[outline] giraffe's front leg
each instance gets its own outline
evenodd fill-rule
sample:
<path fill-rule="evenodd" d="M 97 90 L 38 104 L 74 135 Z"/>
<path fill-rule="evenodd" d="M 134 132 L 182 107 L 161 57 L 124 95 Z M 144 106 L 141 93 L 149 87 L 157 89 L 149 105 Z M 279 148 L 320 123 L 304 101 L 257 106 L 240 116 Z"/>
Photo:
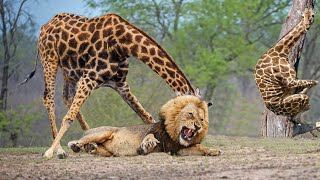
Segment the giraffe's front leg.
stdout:
<path fill-rule="evenodd" d="M 126 103 L 135 111 L 146 124 L 155 123 L 155 121 L 151 115 L 145 110 L 139 102 L 137 98 L 133 95 L 127 83 L 125 82 L 121 83 L 117 83 L 117 86 L 113 89 L 115 89 Z M 122 86 L 118 86 L 119 84 Z"/>
<path fill-rule="evenodd" d="M 63 101 L 64 103 L 67 107 L 69 109 L 72 103 L 76 90 L 76 83 L 65 80 L 64 82 L 63 89 Z M 79 111 L 76 117 L 78 120 L 82 129 L 84 130 L 88 130 L 89 129 L 89 125 L 88 124 L 84 118 L 81 112 L 82 111 Z"/>

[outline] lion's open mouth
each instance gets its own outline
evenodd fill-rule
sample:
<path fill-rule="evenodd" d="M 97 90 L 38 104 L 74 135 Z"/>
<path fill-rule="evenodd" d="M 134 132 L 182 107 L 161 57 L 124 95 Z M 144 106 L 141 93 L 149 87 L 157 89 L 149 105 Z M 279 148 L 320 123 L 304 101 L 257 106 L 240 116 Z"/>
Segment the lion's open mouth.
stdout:
<path fill-rule="evenodd" d="M 191 138 L 195 136 L 195 134 L 197 133 L 192 130 L 184 126 L 183 128 L 182 126 L 181 134 L 180 132 L 182 138 L 185 140 L 191 141 L 189 140 L 193 139 Z"/>

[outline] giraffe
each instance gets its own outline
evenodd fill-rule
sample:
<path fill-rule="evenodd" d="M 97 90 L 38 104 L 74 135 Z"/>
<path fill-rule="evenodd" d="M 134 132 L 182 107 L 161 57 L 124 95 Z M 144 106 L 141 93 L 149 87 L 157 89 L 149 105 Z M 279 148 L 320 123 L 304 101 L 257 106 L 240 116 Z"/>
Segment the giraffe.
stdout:
<path fill-rule="evenodd" d="M 301 36 L 307 32 L 314 19 L 314 13 L 312 9 L 305 9 L 302 20 L 291 30 L 276 43 L 272 48 L 262 55 L 262 56 L 258 61 L 255 67 L 255 76 L 256 84 L 267 108 L 277 115 L 287 116 L 292 118 L 301 113 L 310 109 L 309 98 L 307 93 L 312 87 L 316 86 L 318 82 L 314 80 L 298 80 L 296 76 L 296 71 L 291 66 L 288 61 L 288 56 L 291 49 Z"/>
<path fill-rule="evenodd" d="M 155 122 L 151 115 L 144 109 L 137 99 L 131 92 L 126 80 L 129 66 L 128 57 L 134 57 L 146 64 L 164 80 L 177 94 L 195 94 L 195 91 L 186 77 L 172 58 L 156 41 L 143 31 L 118 15 L 114 14 L 108 14 L 94 18 L 89 18 L 72 14 L 62 13 L 56 15 L 46 24 L 41 28 L 37 46 L 38 50 L 38 54 L 35 63 L 34 69 L 21 84 L 27 82 L 35 73 L 39 54 L 41 59 L 45 83 L 45 87 L 43 99 L 43 103 L 47 110 L 49 116 L 53 138 L 54 139 L 50 148 L 45 152 L 44 157 L 50 160 L 56 152 L 59 158 L 65 158 L 66 154 L 60 145 L 60 141 L 63 135 L 69 128 L 74 119 L 77 118 L 83 130 L 89 129 L 88 125 L 80 112 L 80 108 L 90 94 L 92 90 L 102 87 L 109 87 L 115 90 L 122 98 L 140 117 L 146 123 L 151 123 Z M 63 101 L 69 110 L 63 118 L 60 130 L 57 132 L 54 114 L 54 94 L 56 74 L 59 67 L 61 68 L 64 80 L 63 93 Z"/>

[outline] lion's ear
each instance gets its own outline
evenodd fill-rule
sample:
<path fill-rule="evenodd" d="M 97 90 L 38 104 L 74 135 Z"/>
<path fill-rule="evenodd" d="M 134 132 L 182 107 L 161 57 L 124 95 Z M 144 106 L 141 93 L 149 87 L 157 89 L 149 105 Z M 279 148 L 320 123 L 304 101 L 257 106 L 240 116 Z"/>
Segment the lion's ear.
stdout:
<path fill-rule="evenodd" d="M 198 88 L 196 88 L 195 92 L 195 96 L 199 97 L 200 99 L 201 97 L 200 89 Z"/>

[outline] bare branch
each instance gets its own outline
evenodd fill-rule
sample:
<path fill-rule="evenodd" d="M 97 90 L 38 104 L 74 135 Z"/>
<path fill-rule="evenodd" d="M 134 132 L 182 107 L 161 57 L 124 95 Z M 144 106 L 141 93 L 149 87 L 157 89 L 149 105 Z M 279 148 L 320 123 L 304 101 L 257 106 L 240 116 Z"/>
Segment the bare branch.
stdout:
<path fill-rule="evenodd" d="M 162 27 L 164 33 L 163 36 L 165 36 L 166 34 L 170 37 L 168 38 L 172 38 L 172 36 L 170 32 L 169 33 L 169 29 L 166 25 L 161 19 L 162 19 L 161 16 L 161 14 L 159 6 L 155 0 L 152 0 L 153 3 L 155 8 L 155 13 L 157 21 L 161 26 L 161 29 Z"/>

